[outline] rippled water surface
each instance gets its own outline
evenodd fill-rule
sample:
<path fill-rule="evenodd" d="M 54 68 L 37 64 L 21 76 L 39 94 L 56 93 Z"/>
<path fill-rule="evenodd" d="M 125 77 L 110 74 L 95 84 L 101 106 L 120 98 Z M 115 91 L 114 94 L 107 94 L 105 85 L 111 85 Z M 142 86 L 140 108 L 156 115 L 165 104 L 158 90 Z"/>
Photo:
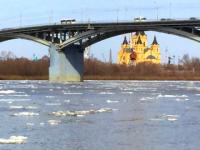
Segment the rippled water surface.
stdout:
<path fill-rule="evenodd" d="M 93 150 L 200 150 L 200 82 L 173 82 L 167 81 L 163 82 L 155 81 L 87 81 L 77 84 L 53 84 L 46 81 L 0 81 L 0 149 L 3 150 Z"/>

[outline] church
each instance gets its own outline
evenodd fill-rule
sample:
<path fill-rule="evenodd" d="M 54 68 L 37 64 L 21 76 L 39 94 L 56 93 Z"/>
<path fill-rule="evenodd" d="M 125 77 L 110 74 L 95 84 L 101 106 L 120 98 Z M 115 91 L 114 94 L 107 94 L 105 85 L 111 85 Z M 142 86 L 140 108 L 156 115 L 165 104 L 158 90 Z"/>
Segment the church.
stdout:
<path fill-rule="evenodd" d="M 123 42 L 121 45 L 121 48 L 119 52 L 118 53 L 118 61 L 117 59 L 118 64 L 122 64 L 131 65 L 142 63 L 149 63 L 160 64 L 160 47 L 155 36 L 154 35 L 154 39 L 150 47 L 147 46 L 147 36 L 144 31 L 139 31 L 134 34 L 131 34 L 131 37 L 129 42 L 126 37 L 126 35 Z"/>

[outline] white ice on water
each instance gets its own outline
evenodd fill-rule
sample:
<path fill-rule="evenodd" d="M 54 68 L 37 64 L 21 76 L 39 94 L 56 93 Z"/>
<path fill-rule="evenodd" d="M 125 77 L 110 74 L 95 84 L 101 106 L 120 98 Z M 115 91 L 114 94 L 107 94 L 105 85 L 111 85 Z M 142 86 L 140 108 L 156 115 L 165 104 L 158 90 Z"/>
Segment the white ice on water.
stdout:
<path fill-rule="evenodd" d="M 161 94 L 156 97 L 158 98 L 187 98 L 189 96 L 185 95 L 163 95 Z"/>
<path fill-rule="evenodd" d="M 97 110 L 92 109 L 90 110 L 76 111 L 62 111 L 52 112 L 52 115 L 59 117 L 64 116 L 71 116 L 78 117 L 82 117 L 86 115 L 100 113 L 111 112 L 114 110 L 110 108 L 102 108 Z"/>
<path fill-rule="evenodd" d="M 13 90 L 0 90 L 0 94 L 12 94 L 17 92 Z"/>
<path fill-rule="evenodd" d="M 9 106 L 10 109 L 39 109 L 35 106 L 24 106 L 18 105 L 20 106 L 16 106 L 12 105 L 14 106 Z"/>
<path fill-rule="evenodd" d="M 11 137 L 7 139 L 1 138 L 0 139 L 0 144 L 22 144 L 26 143 L 26 142 L 28 138 L 24 136 L 11 136 Z"/>
<path fill-rule="evenodd" d="M 64 95 L 82 95 L 84 93 L 71 93 L 65 92 Z"/>
<path fill-rule="evenodd" d="M 60 106 L 62 104 L 60 103 L 45 103 L 46 106 Z"/>
<path fill-rule="evenodd" d="M 29 112 L 21 112 L 17 113 L 14 113 L 13 116 L 39 116 L 39 113 Z"/>
<path fill-rule="evenodd" d="M 116 101 L 108 100 L 105 102 L 110 103 L 119 103 L 119 101 Z"/>
<path fill-rule="evenodd" d="M 115 93 L 109 92 L 101 92 L 98 94 L 105 95 L 113 95 Z"/>
<path fill-rule="evenodd" d="M 61 121 L 59 120 L 48 120 L 48 123 L 51 125 L 57 125 L 61 123 Z"/>
<path fill-rule="evenodd" d="M 168 115 L 164 114 L 155 118 L 152 118 L 149 120 L 154 121 L 165 121 L 163 120 L 173 122 L 178 120 L 179 116 L 180 115 Z"/>

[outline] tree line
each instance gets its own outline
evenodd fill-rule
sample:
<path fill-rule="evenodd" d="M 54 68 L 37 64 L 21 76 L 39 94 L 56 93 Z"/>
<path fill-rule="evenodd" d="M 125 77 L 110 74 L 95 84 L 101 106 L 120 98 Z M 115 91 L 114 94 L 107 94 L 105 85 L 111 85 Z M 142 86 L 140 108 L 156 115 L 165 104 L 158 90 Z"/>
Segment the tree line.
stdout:
<path fill-rule="evenodd" d="M 85 59 L 84 64 L 84 79 L 91 79 L 98 80 L 98 79 L 105 80 L 107 79 L 112 80 L 118 79 L 116 80 L 200 80 L 200 58 L 196 57 L 189 57 L 189 55 L 184 55 L 181 60 L 179 64 L 163 64 L 159 65 L 148 63 L 143 63 L 135 65 L 130 65 L 130 66 L 107 63 L 101 61 L 95 58 Z M 49 61 L 49 57 L 45 56 L 43 58 L 36 60 L 32 60 L 25 58 L 18 58 L 10 52 L 0 52 L 0 79 L 34 79 L 38 80 L 39 79 L 44 80 L 42 79 L 48 80 Z"/>

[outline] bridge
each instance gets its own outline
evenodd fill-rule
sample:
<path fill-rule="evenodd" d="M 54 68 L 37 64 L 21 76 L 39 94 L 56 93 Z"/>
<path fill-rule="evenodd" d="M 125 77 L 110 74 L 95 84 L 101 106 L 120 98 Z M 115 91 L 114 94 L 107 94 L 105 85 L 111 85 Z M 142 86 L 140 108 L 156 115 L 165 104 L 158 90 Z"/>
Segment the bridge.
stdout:
<path fill-rule="evenodd" d="M 83 53 L 85 48 L 100 41 L 119 35 L 139 31 L 154 31 L 172 34 L 190 39 L 195 41 L 200 42 L 200 20 L 196 19 L 184 20 L 174 20 L 168 19 L 168 20 L 146 21 L 148 20 L 143 21 L 109 22 L 92 22 L 82 23 L 60 24 L 45 25 L 24 27 L 16 28 L 8 28 L 0 30 L 0 42 L 15 39 L 24 39 L 29 40 L 45 45 L 49 47 L 50 57 L 49 80 L 54 82 L 77 81 L 83 81 L 83 76 L 84 62 Z"/>

